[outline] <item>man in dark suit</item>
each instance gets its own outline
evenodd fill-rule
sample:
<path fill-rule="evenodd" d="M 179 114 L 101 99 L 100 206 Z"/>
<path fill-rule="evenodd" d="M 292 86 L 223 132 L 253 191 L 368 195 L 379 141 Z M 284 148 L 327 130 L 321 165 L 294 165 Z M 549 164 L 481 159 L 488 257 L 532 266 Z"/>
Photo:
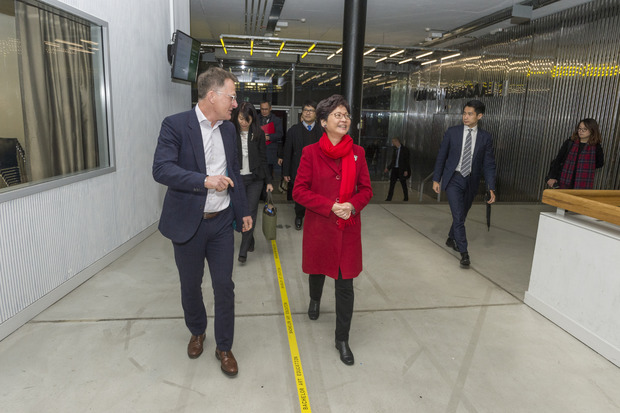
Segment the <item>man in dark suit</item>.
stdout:
<path fill-rule="evenodd" d="M 198 77 L 197 86 L 199 99 L 195 109 L 170 116 L 163 121 L 154 157 L 153 170 L 154 180 L 168 187 L 164 202 L 159 227 L 160 232 L 172 241 L 176 264 L 179 272 L 182 303 L 186 325 L 191 333 L 188 351 L 189 358 L 196 358 L 202 354 L 207 322 L 207 317 L 201 289 L 205 257 L 208 263 L 214 294 L 214 330 L 216 343 L 215 356 L 221 363 L 222 372 L 230 376 L 235 376 L 239 369 L 231 350 L 234 333 L 234 285 L 232 278 L 234 247 L 233 225 L 236 219 L 236 230 L 247 231 L 253 226 L 238 163 L 235 128 L 229 120 L 236 105 L 235 87 L 236 77 L 223 69 L 212 67 Z"/>
<path fill-rule="evenodd" d="M 272 108 L 270 101 L 262 101 L 260 104 L 260 110 L 261 114 L 260 119 L 260 125 L 265 132 L 266 144 L 267 145 L 266 150 L 267 162 L 269 170 L 270 178 L 273 182 L 274 177 L 273 173 L 275 165 L 278 164 L 278 146 L 282 139 L 284 134 L 283 129 L 282 120 L 271 112 Z"/>
<path fill-rule="evenodd" d="M 449 233 L 446 245 L 461 253 L 460 265 L 467 268 L 470 264 L 466 234 L 464 222 L 477 192 L 480 180 L 483 176 L 490 191 L 489 205 L 495 201 L 495 178 L 496 168 L 492 140 L 490 133 L 478 127 L 478 122 L 483 116 L 486 106 L 478 100 L 471 100 L 465 104 L 462 116 L 464 125 L 451 127 L 445 132 L 436 161 L 433 177 L 433 189 L 438 194 L 442 189 L 446 191 L 453 221 Z"/>
<path fill-rule="evenodd" d="M 300 122 L 292 126 L 288 131 L 283 153 L 283 178 L 288 183 L 287 190 L 287 199 L 291 200 L 294 183 L 304 147 L 319 141 L 323 133 L 322 127 L 316 121 L 316 102 L 312 101 L 306 101 L 303 106 Z M 305 207 L 295 201 L 295 228 L 301 231 L 305 214 Z"/>
<path fill-rule="evenodd" d="M 404 146 L 398 137 L 392 138 L 391 140 L 394 147 L 392 157 L 391 163 L 386 167 L 384 172 L 386 173 L 391 170 L 389 191 L 387 196 L 386 201 L 391 201 L 393 196 L 396 181 L 400 181 L 402 186 L 404 197 L 404 201 L 408 201 L 408 190 L 406 182 L 411 173 L 409 152 L 407 147 Z"/>

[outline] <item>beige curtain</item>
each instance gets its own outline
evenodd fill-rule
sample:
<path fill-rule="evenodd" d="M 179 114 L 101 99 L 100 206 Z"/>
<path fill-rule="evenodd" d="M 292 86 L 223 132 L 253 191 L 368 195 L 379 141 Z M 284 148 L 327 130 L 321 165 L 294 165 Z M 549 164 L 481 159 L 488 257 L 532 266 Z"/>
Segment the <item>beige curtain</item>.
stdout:
<path fill-rule="evenodd" d="M 97 133 L 94 97 L 93 68 L 91 54 L 70 49 L 71 45 L 62 42 L 80 44 L 91 38 L 90 26 L 28 4 L 17 1 L 15 5 L 17 36 L 21 43 L 20 64 L 20 76 L 25 129 L 25 141 L 27 161 L 30 168 L 28 175 L 34 181 L 77 172 L 98 167 Z"/>

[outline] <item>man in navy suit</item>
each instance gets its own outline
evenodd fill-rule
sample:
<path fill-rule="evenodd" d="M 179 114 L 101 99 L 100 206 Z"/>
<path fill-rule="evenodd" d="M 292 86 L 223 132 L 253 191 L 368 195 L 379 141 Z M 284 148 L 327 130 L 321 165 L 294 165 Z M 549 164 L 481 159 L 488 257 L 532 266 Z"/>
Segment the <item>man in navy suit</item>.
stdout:
<path fill-rule="evenodd" d="M 237 106 L 235 91 L 236 77 L 223 69 L 212 67 L 200 75 L 197 80 L 198 102 L 194 109 L 168 117 L 163 121 L 154 157 L 153 170 L 154 180 L 168 187 L 164 202 L 159 227 L 160 232 L 172 241 L 176 264 L 179 272 L 182 303 L 186 325 L 191 333 L 188 351 L 189 358 L 196 358 L 202 354 L 207 322 L 207 317 L 201 289 L 205 257 L 209 267 L 214 295 L 214 331 L 216 343 L 215 357 L 221 362 L 221 370 L 229 376 L 235 376 L 239 368 L 231 350 L 234 332 L 234 285 L 232 278 L 234 247 L 233 226 L 244 231 L 251 229 L 252 223 L 238 162 L 235 127 L 230 121 L 232 110 Z"/>
<path fill-rule="evenodd" d="M 464 224 L 469 210 L 477 193 L 480 180 L 483 176 L 490 191 L 489 205 L 495 201 L 495 179 L 496 167 L 493 150 L 492 138 L 490 133 L 478 127 L 478 122 L 484 116 L 485 105 L 476 99 L 466 103 L 463 110 L 463 125 L 451 127 L 446 131 L 437 157 L 433 177 L 433 190 L 438 194 L 443 188 L 447 195 L 453 220 L 446 243 L 450 247 L 461 253 L 460 265 L 467 268 L 470 264 L 470 258 L 468 252 L 468 246 Z"/>

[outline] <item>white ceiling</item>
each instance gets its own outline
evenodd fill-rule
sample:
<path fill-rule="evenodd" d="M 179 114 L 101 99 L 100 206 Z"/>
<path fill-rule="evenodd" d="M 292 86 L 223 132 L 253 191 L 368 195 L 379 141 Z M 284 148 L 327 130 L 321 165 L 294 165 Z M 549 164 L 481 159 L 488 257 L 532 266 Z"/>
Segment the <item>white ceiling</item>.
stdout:
<path fill-rule="evenodd" d="M 501 10 L 511 7 L 522 0 L 368 0 L 365 44 L 380 44 L 409 47 L 421 45 L 428 34 L 426 28 L 448 31 Z M 272 0 L 190 0 L 191 35 L 202 41 L 219 39 L 221 34 L 246 35 L 264 35 L 264 27 L 254 32 L 246 32 L 245 25 L 246 3 L 250 13 L 256 10 L 259 20 L 266 10 L 263 25 L 267 25 L 267 20 L 272 4 Z M 281 37 L 298 39 L 341 42 L 344 10 L 344 1 L 332 0 L 285 0 L 279 20 L 291 19 L 286 27 L 276 34 Z M 561 0 L 550 5 L 534 10 L 533 15 L 535 19 L 591 0 Z M 469 36 L 480 36 L 498 28 L 511 26 L 510 21 L 506 20 Z M 468 39 L 462 39 L 439 45 L 439 47 L 450 47 Z M 302 18 L 306 19 L 305 24 L 297 20 Z"/>

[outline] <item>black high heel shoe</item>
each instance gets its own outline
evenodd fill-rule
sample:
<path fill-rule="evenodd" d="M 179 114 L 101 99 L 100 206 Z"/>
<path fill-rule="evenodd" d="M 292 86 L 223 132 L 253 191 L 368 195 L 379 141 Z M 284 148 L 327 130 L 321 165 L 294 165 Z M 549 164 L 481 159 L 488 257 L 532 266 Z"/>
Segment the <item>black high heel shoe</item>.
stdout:
<path fill-rule="evenodd" d="M 312 320 L 316 320 L 319 318 L 320 310 L 320 301 L 314 300 L 311 299 L 310 302 L 308 310 L 308 315 L 311 321 Z"/>
<path fill-rule="evenodd" d="M 335 340 L 335 346 L 339 352 L 341 361 L 347 365 L 354 365 L 354 357 L 352 352 L 348 344 L 348 341 L 343 341 Z"/>

